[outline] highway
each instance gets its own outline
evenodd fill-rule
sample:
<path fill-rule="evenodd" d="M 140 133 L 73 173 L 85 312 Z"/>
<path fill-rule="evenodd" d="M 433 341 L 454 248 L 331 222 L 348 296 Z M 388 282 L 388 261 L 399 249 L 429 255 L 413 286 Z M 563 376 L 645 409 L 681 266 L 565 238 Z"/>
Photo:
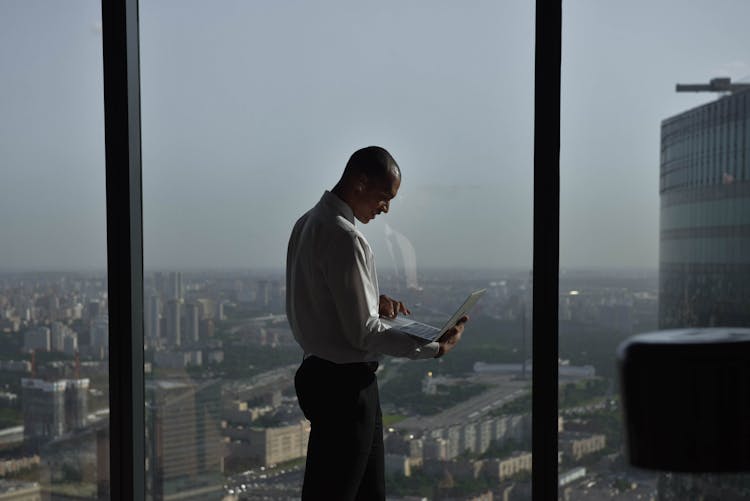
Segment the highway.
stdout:
<path fill-rule="evenodd" d="M 455 424 L 460 424 L 472 421 L 479 421 L 491 411 L 499 407 L 530 392 L 530 381 L 514 380 L 512 376 L 506 375 L 484 375 L 472 377 L 472 382 L 492 384 L 493 387 L 476 396 L 447 409 L 440 413 L 427 417 L 416 416 L 408 418 L 394 425 L 393 428 L 410 431 L 419 431 L 446 427 Z"/>

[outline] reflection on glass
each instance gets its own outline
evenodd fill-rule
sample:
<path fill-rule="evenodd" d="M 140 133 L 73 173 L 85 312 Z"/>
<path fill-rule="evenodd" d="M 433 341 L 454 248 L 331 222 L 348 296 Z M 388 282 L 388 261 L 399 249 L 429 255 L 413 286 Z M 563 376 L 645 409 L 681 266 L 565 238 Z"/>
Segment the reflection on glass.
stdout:
<path fill-rule="evenodd" d="M 402 168 L 403 182 L 388 214 L 367 225 L 357 224 L 375 251 L 381 292 L 405 302 L 416 320 L 442 324 L 473 289 L 487 288 L 457 349 L 443 359 L 415 362 L 384 357 L 378 375 L 385 427 L 388 496 L 464 497 L 483 495 L 530 497 L 531 253 L 533 70 L 533 7 L 527 2 L 486 3 L 467 10 L 447 2 L 387 3 L 371 9 L 341 1 L 291 5 L 274 2 L 145 2 L 140 3 L 143 140 L 147 454 L 147 490 L 151 499 L 219 499 L 299 499 L 310 426 L 299 409 L 292 380 L 303 356 L 284 314 L 286 245 L 295 220 L 336 183 L 351 152 L 374 143 L 388 148 Z"/>

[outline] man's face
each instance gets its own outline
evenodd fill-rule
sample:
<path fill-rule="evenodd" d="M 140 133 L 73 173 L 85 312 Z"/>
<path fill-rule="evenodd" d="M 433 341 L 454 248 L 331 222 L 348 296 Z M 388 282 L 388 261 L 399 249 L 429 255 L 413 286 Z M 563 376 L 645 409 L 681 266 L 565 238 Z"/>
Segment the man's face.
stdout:
<path fill-rule="evenodd" d="M 400 176 L 393 173 L 386 179 L 367 179 L 364 175 L 361 182 L 362 190 L 358 192 L 354 205 L 353 210 L 355 216 L 361 223 L 366 224 L 373 219 L 379 214 L 388 212 L 390 202 L 397 194 L 400 184 Z"/>

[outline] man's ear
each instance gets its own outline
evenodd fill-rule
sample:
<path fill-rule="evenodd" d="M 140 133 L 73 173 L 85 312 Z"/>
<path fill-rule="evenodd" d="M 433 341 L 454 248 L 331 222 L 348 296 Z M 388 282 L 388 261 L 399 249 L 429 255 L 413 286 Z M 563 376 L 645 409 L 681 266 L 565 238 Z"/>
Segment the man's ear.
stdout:
<path fill-rule="evenodd" d="M 357 181 L 356 188 L 355 186 L 356 191 L 360 192 L 364 191 L 367 185 L 368 181 L 367 176 L 363 174 L 360 174 Z"/>

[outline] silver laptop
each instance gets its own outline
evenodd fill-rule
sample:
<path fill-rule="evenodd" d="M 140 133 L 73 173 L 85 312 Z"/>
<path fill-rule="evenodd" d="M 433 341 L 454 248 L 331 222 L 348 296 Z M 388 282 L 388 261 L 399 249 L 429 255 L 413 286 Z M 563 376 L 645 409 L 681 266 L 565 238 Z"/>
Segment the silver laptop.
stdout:
<path fill-rule="evenodd" d="M 433 341 L 437 339 L 453 326 L 474 307 L 477 302 L 486 291 L 486 289 L 481 289 L 471 293 L 459 308 L 444 325 L 442 329 L 423 323 L 414 321 L 410 319 L 401 316 L 391 319 L 381 317 L 381 321 L 386 327 L 391 328 L 428 341 Z"/>

